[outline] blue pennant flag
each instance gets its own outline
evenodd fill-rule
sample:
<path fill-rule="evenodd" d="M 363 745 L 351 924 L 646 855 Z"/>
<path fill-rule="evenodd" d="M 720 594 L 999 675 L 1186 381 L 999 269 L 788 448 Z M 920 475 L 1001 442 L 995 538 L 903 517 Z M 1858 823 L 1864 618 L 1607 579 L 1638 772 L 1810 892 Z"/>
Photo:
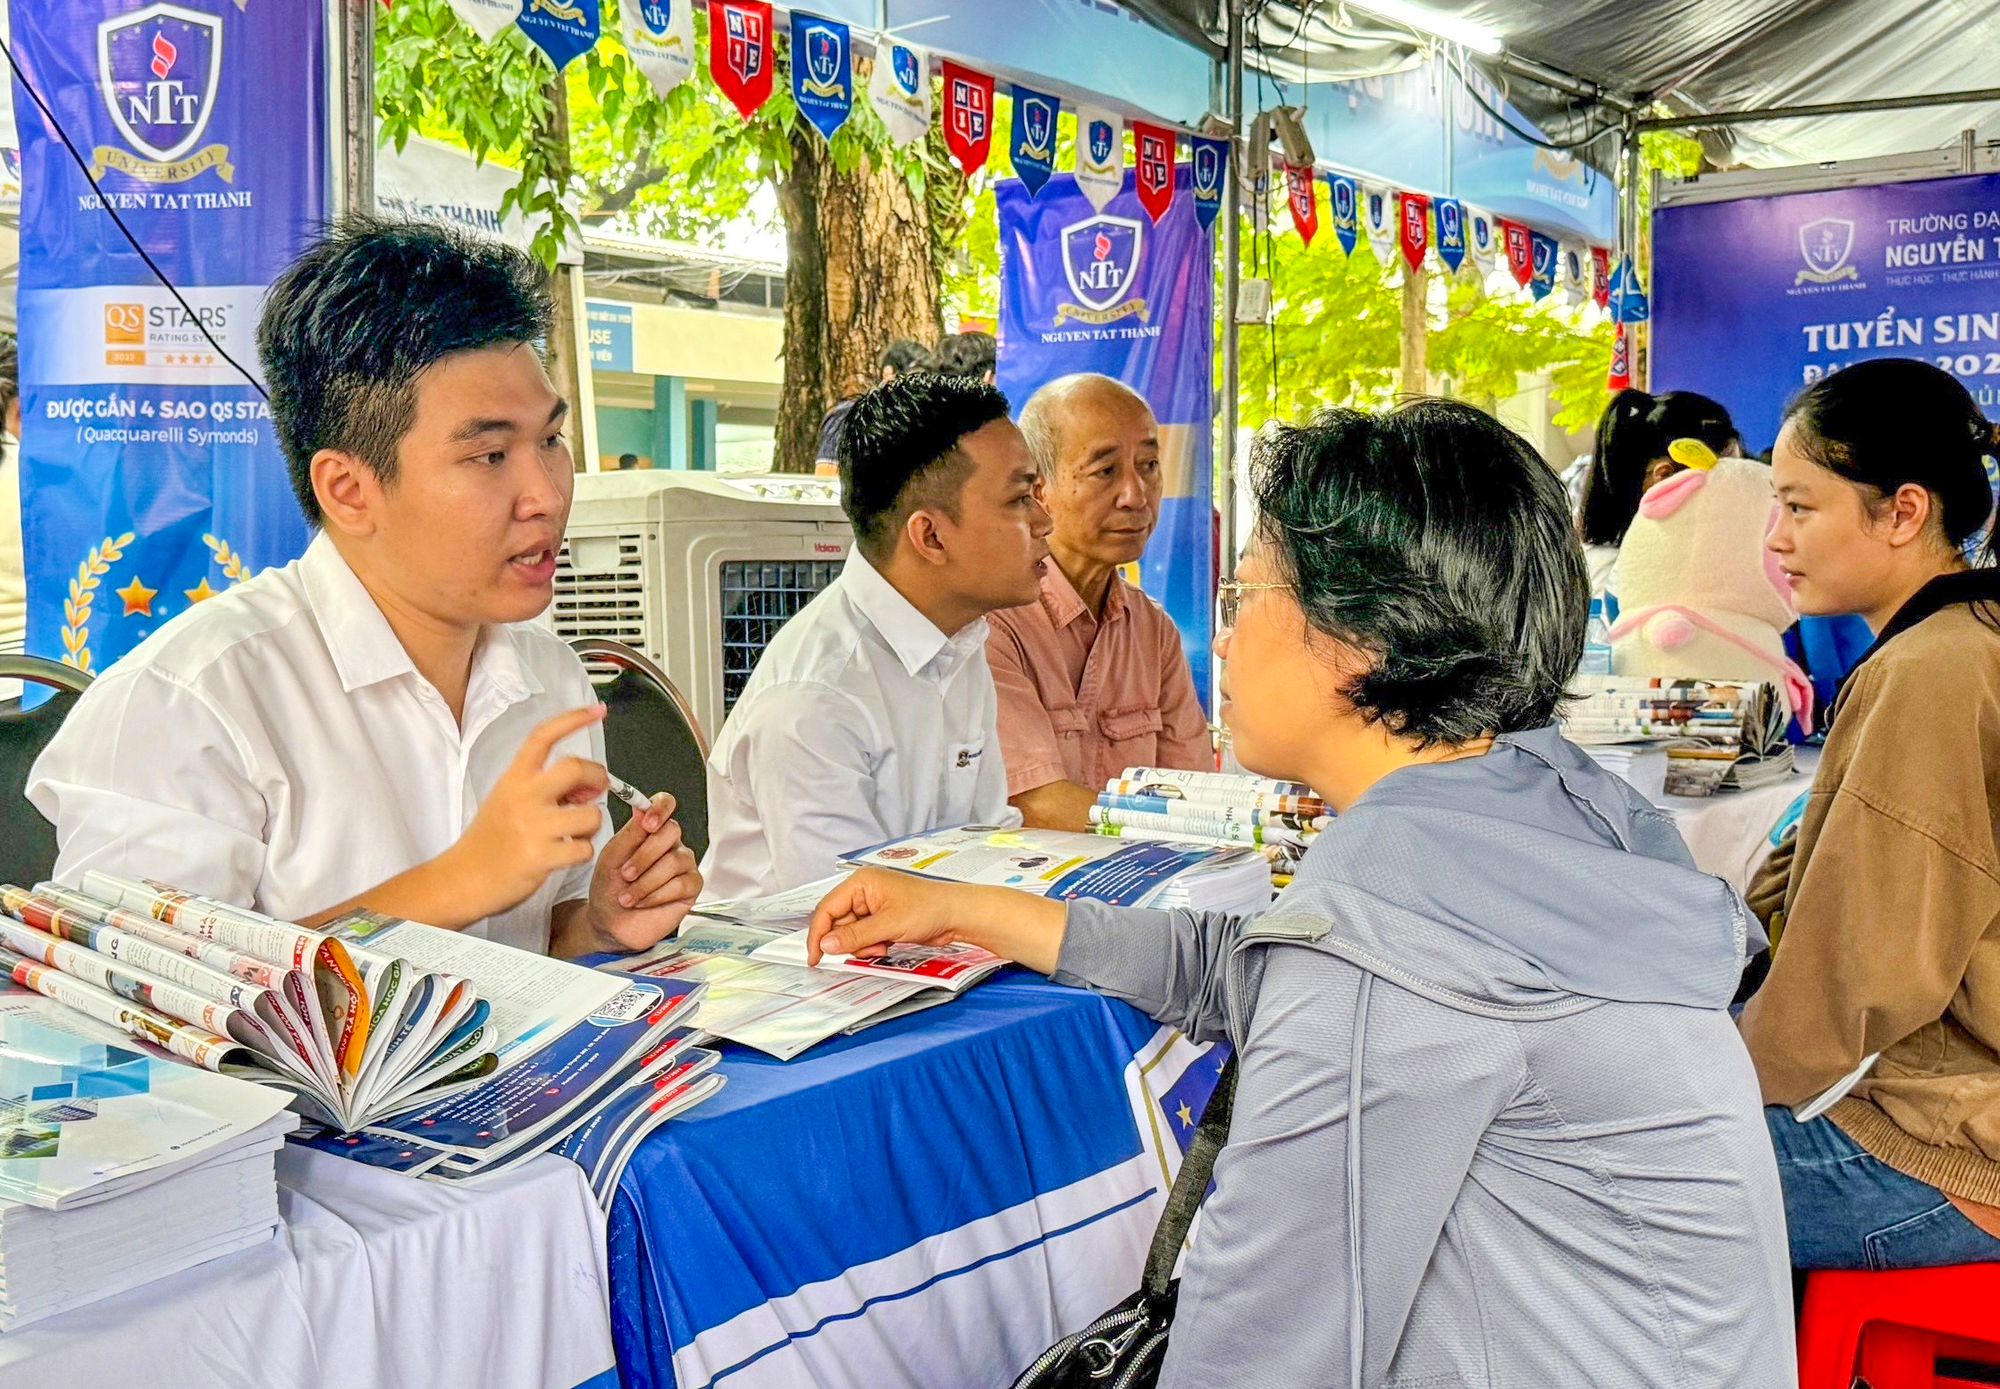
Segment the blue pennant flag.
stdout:
<path fill-rule="evenodd" d="M 600 0 L 528 0 L 516 24 L 548 57 L 558 71 L 593 47 L 600 34 Z"/>
<path fill-rule="evenodd" d="M 799 109 L 816 129 L 828 140 L 850 115 L 852 104 L 852 67 L 849 29 L 848 25 L 794 10 L 791 16 L 791 62 L 792 90 Z"/>
<path fill-rule="evenodd" d="M 1013 137 L 1010 155 L 1013 172 L 1027 188 L 1031 196 L 1037 196 L 1053 171 L 1060 99 L 1016 84 L 1012 88 L 1012 119 Z"/>
<path fill-rule="evenodd" d="M 1432 203 L 1436 227 L 1436 242 L 1439 258 L 1450 273 L 1457 274 L 1467 251 L 1464 206 L 1456 199 L 1438 198 Z"/>
<path fill-rule="evenodd" d="M 1334 231 L 1345 255 L 1352 255 L 1356 245 L 1359 225 L 1359 191 L 1355 178 L 1343 175 L 1329 175 L 1328 181 Z"/>
<path fill-rule="evenodd" d="M 1634 323 L 1647 321 L 1650 314 L 1648 298 L 1643 291 L 1631 259 L 1627 257 L 1622 259 L 1612 271 L 1609 286 L 1609 305 L 1613 322 Z"/>
<path fill-rule="evenodd" d="M 1189 140 L 1191 152 L 1191 188 L 1195 212 L 1199 224 L 1205 231 L 1211 227 L 1221 210 L 1229 152 L 1229 140 L 1190 136 Z"/>
<path fill-rule="evenodd" d="M 1553 290 L 1559 256 L 1557 243 L 1554 238 L 1540 231 L 1530 231 L 1532 266 L 1529 288 L 1535 300 L 1539 301 Z"/>

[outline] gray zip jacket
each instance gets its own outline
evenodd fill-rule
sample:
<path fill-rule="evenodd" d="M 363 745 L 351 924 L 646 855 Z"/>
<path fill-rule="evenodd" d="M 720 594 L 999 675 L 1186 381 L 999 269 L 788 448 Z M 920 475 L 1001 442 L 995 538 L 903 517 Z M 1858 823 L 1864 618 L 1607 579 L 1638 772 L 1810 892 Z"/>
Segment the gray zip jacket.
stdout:
<path fill-rule="evenodd" d="M 1374 785 L 1321 836 L 1268 914 L 1248 919 L 1071 904 L 1056 979 L 1114 994 L 1198 1039 L 1229 1038 L 1242 1056 L 1232 1128 L 1187 1261 L 1163 1379 L 1165 1389 L 1220 1386 L 1543 1389 L 1547 1386 L 1780 1386 L 1795 1383 L 1787 1245 L 1780 1188 L 1752 1067 L 1727 1011 L 1746 953 L 1762 936 L 1732 889 L 1696 870 L 1670 819 L 1549 729 L 1503 737 L 1485 757 L 1401 769 Z"/>

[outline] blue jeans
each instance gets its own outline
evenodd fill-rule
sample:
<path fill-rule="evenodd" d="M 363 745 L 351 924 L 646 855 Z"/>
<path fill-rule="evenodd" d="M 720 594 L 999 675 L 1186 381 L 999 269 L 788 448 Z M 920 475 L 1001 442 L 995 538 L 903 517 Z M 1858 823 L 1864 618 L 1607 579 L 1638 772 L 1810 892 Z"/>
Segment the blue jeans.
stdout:
<path fill-rule="evenodd" d="M 1937 1188 L 1899 1172 L 1869 1154 L 1825 1116 L 1800 1125 L 1786 1108 L 1774 1106 L 1765 1110 L 1781 1179 L 1793 1266 L 1800 1269 L 1888 1270 L 2000 1261 L 2000 1242 L 1970 1221 Z"/>

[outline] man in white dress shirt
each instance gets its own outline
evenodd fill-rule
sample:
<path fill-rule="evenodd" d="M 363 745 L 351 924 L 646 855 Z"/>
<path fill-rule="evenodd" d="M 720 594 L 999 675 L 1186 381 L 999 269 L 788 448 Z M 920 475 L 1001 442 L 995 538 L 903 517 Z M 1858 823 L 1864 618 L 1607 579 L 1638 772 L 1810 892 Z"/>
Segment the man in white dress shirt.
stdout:
<path fill-rule="evenodd" d="M 962 823 L 1016 824 L 995 729 L 996 697 L 985 654 L 988 612 L 1034 601 L 1051 521 L 1034 494 L 1036 467 L 999 391 L 970 379 L 913 371 L 860 396 L 847 418 L 839 449 L 843 504 L 857 539 L 840 576 L 784 627 L 766 649 L 708 761 L 711 843 L 702 867 L 710 897 L 744 897 L 784 891 L 838 871 L 840 855 L 906 834 Z"/>
<path fill-rule="evenodd" d="M 90 869 L 155 879 L 311 925 L 358 906 L 472 932 L 522 948 L 563 954 L 647 948 L 680 923 L 701 883 L 664 795 L 613 837 L 604 824 L 601 707 L 574 652 L 530 621 L 547 607 L 574 484 L 563 428 L 569 405 L 555 394 L 534 344 L 551 332 L 552 306 L 543 270 L 520 251 L 423 224 L 355 220 L 313 246 L 272 286 L 258 331 L 274 426 L 315 538 L 300 561 L 265 572 L 174 618 L 91 685 L 33 771 L 27 795 L 58 829 L 58 879 L 74 884 Z"/>

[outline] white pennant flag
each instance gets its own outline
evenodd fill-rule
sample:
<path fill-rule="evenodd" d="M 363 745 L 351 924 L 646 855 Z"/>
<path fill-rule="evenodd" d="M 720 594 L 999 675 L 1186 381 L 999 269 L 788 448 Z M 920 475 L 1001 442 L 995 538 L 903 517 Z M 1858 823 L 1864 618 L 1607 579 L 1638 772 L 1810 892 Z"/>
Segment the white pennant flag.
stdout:
<path fill-rule="evenodd" d="M 691 0 L 625 0 L 621 7 L 623 40 L 631 58 L 661 96 L 665 96 L 689 76 L 695 65 L 695 35 Z"/>
<path fill-rule="evenodd" d="M 1477 278 L 1482 280 L 1496 270 L 1504 258 L 1501 235 L 1496 219 L 1488 212 L 1467 205 L 1464 210 L 1464 223 L 1466 227 L 1467 261 L 1474 267 Z"/>
<path fill-rule="evenodd" d="M 1122 118 L 1095 107 L 1079 106 L 1077 113 L 1075 152 L 1075 183 L 1098 213 L 1122 190 L 1124 182 L 1124 135 Z"/>
<path fill-rule="evenodd" d="M 1386 185 L 1363 183 L 1360 188 L 1361 222 L 1377 259 L 1388 265 L 1399 255 L 1396 193 Z"/>
<path fill-rule="evenodd" d="M 924 139 L 929 128 L 931 95 L 928 51 L 881 35 L 877 42 L 869 90 L 870 103 L 886 125 L 892 144 L 903 146 Z"/>
<path fill-rule="evenodd" d="M 1582 305 L 1591 296 L 1592 260 L 1588 247 L 1580 242 L 1562 241 L 1558 248 L 1558 279 L 1565 301 L 1572 307 Z"/>
<path fill-rule="evenodd" d="M 523 0 L 449 0 L 450 6 L 459 19 L 477 34 L 483 42 L 490 42 L 501 33 L 515 25 L 523 10 Z"/>

